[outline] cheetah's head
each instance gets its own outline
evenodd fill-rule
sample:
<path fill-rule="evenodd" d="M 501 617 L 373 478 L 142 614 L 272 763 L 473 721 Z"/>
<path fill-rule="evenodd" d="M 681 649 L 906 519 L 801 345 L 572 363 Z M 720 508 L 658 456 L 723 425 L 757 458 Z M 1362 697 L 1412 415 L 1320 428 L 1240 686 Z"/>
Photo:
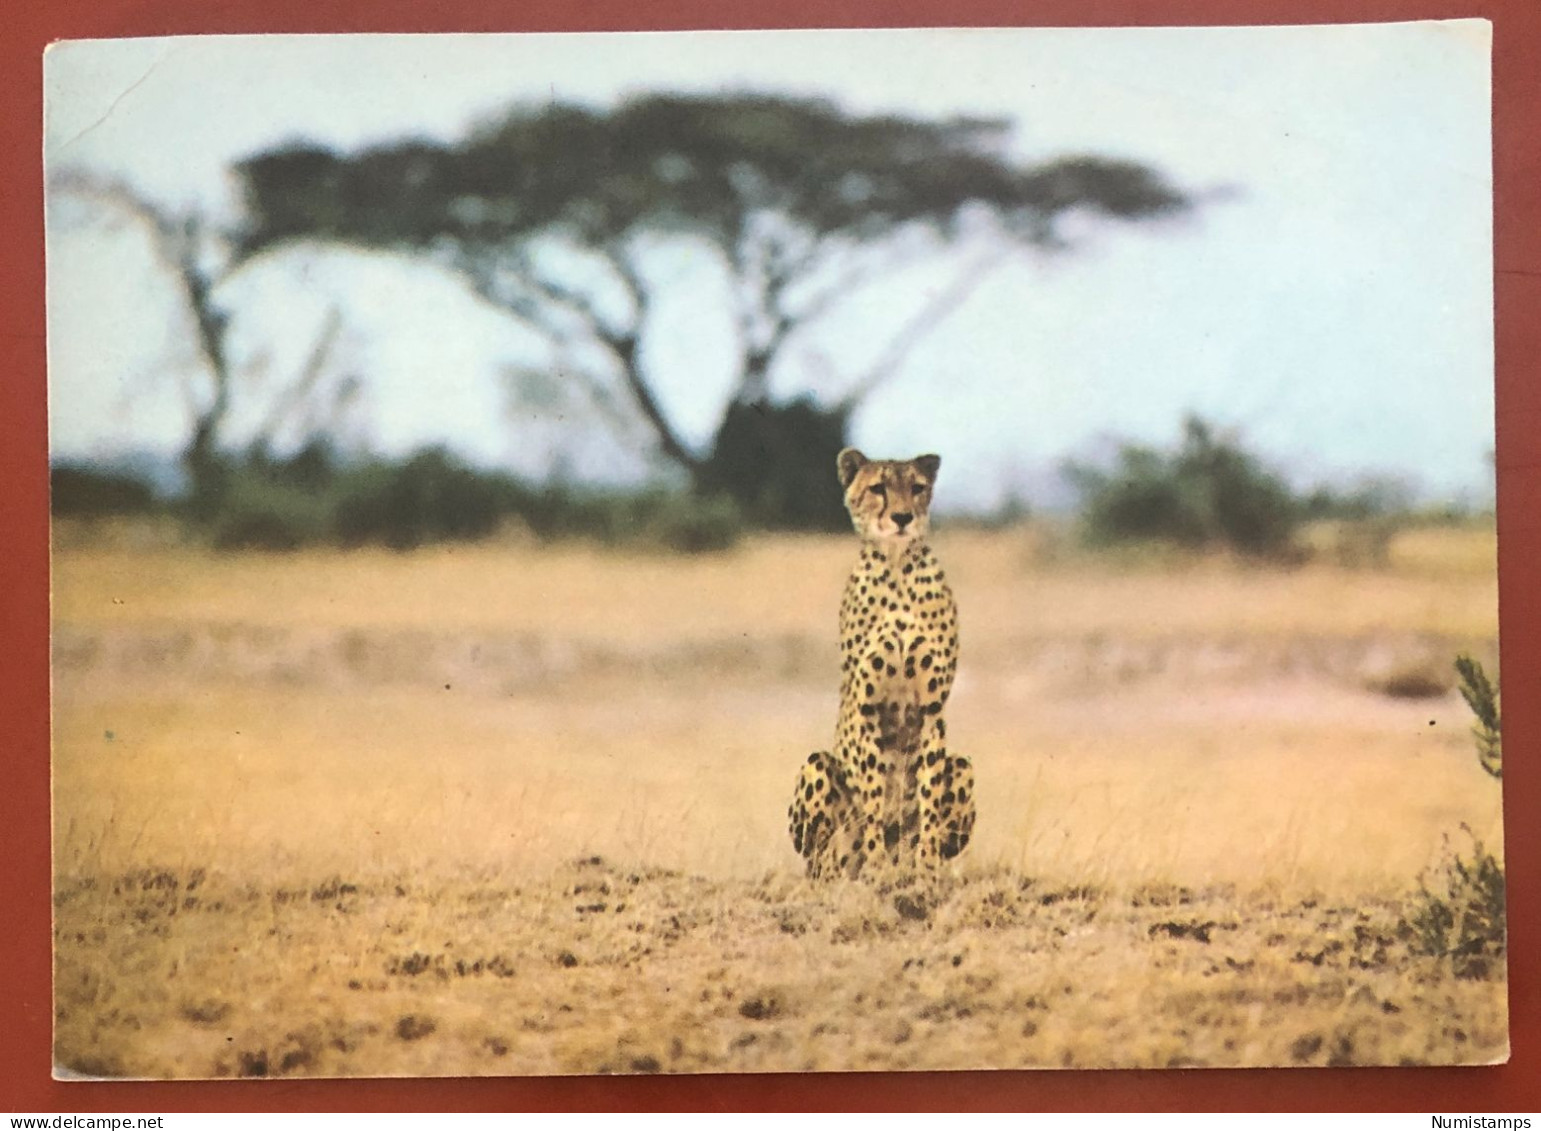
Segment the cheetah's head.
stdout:
<path fill-rule="evenodd" d="M 909 460 L 870 460 L 855 448 L 847 448 L 836 457 L 839 477 L 845 491 L 845 502 L 857 533 L 865 540 L 880 540 L 904 544 L 922 537 L 927 533 L 932 488 L 941 459 L 933 454 L 921 455 Z"/>

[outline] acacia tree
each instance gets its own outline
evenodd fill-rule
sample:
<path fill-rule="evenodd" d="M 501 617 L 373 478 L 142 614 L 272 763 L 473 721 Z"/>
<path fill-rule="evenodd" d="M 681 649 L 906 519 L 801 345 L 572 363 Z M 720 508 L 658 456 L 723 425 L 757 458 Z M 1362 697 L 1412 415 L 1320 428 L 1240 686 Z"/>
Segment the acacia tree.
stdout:
<path fill-rule="evenodd" d="M 457 271 L 477 293 L 544 334 L 556 347 L 589 360 L 568 374 L 597 405 L 628 403 L 662 458 L 687 471 L 698 488 L 729 490 L 764 522 L 799 524 L 839 521 L 837 501 L 816 515 L 796 512 L 805 473 L 822 482 L 854 410 L 898 369 L 907 352 L 969 295 L 1006 248 L 1064 246 L 1062 218 L 1077 209 L 1120 220 L 1143 220 L 1187 208 L 1191 200 L 1145 165 L 1096 157 L 1068 157 L 1024 166 L 1006 155 L 1007 122 L 972 118 L 930 121 L 898 116 L 853 116 L 824 101 L 756 95 L 698 96 L 651 94 L 602 111 L 562 103 L 516 110 L 452 143 L 398 142 L 343 155 L 316 146 L 294 145 L 259 154 L 237 165 L 248 210 L 238 252 L 247 256 L 290 240 L 329 240 L 426 256 Z M 647 349 L 657 307 L 679 277 L 656 266 L 682 249 L 709 257 L 728 292 L 737 343 L 736 373 L 712 446 L 693 448 L 659 399 Z M 905 258 L 937 254 L 978 231 L 996 251 L 967 265 L 951 284 L 895 315 L 888 342 L 858 372 L 842 374 L 819 400 L 774 404 L 769 384 L 793 342 Z"/>
<path fill-rule="evenodd" d="M 236 254 L 230 234 L 192 210 L 179 214 L 147 197 L 125 181 L 80 169 L 69 169 L 50 177 L 51 191 L 136 222 L 145 231 L 152 254 L 173 283 L 189 320 L 198 360 L 188 381 L 189 432 L 179 460 L 190 484 L 188 503 L 193 516 L 207 518 L 220 507 L 228 484 L 230 467 L 222 443 L 242 370 L 233 359 L 230 344 L 231 314 L 217 294 L 252 257 Z M 279 394 L 259 430 L 254 445 L 262 448 L 317 384 L 339 333 L 341 318 L 335 307 L 330 310 L 308 356 L 289 386 Z"/>

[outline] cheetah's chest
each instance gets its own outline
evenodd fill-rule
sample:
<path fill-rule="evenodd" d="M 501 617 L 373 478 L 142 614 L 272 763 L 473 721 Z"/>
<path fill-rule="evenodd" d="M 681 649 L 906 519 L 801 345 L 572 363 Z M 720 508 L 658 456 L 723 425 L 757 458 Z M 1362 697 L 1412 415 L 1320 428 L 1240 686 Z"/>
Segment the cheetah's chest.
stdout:
<path fill-rule="evenodd" d="M 949 682 L 957 648 L 956 610 L 951 593 L 933 558 L 927 552 L 895 565 L 865 556 L 848 582 L 841 613 L 843 664 L 848 692 L 857 700 L 893 702 L 927 697 Z"/>

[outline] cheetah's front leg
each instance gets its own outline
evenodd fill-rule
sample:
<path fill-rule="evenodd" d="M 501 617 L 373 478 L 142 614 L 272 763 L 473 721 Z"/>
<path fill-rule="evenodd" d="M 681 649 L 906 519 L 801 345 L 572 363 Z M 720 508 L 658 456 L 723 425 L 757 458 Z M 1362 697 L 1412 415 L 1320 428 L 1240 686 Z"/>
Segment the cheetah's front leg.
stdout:
<path fill-rule="evenodd" d="M 912 771 L 923 730 L 923 713 L 917 704 L 880 703 L 872 705 L 870 719 L 864 722 L 856 749 L 862 804 L 860 837 L 852 840 L 857 857 L 865 866 L 869 879 L 880 879 L 889 874 L 904 875 L 913 870 L 920 833 L 920 812 L 917 775 Z"/>
<path fill-rule="evenodd" d="M 935 726 L 927 728 L 918 772 L 920 833 L 916 856 L 921 867 L 932 868 L 960 854 L 969 842 L 975 818 L 974 777 L 972 765 L 968 758 L 948 754 L 945 744 L 945 726 L 937 719 Z"/>
<path fill-rule="evenodd" d="M 859 823 L 856 819 L 847 775 L 834 757 L 824 750 L 810 755 L 800 770 L 792 803 L 789 809 L 789 829 L 795 849 L 805 858 L 807 873 L 811 878 L 839 875 L 847 866 L 851 840 Z"/>

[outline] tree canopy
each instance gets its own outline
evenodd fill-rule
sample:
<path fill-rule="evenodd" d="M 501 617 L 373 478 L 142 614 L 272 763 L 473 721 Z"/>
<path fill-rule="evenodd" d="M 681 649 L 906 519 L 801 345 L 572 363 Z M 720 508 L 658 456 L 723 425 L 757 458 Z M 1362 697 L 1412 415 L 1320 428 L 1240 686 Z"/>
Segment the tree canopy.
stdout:
<path fill-rule="evenodd" d="M 1009 156 L 1009 123 L 995 119 L 852 115 L 827 101 L 748 94 L 707 96 L 649 93 L 607 110 L 558 103 L 517 109 L 452 141 L 402 140 L 346 154 L 298 142 L 255 155 L 238 164 L 246 218 L 234 236 L 238 259 L 289 241 L 330 241 L 427 257 L 458 272 L 479 295 L 527 323 L 577 360 L 562 369 L 592 400 L 641 420 L 658 453 L 702 482 L 724 488 L 754 509 L 774 511 L 783 492 L 763 478 L 778 449 L 805 452 L 811 401 L 777 405 L 769 384 L 791 341 L 904 259 L 933 254 L 979 233 L 993 249 L 1065 247 L 1064 218 L 1076 210 L 1125 221 L 1147 220 L 1190 208 L 1192 199 L 1147 165 L 1095 156 L 1068 156 L 1026 165 Z M 655 307 L 677 278 L 652 266 L 661 250 L 682 243 L 711 256 L 727 289 L 738 356 L 716 441 L 707 451 L 690 444 L 659 399 L 646 348 Z M 984 264 L 975 262 L 948 285 L 894 315 L 887 344 L 859 372 L 838 375 L 839 388 L 821 389 L 817 411 L 833 423 L 827 442 L 841 446 L 850 413 L 897 369 L 907 353 L 978 285 Z M 759 470 L 720 450 L 728 434 L 761 450 Z M 758 408 L 746 430 L 745 405 Z"/>

